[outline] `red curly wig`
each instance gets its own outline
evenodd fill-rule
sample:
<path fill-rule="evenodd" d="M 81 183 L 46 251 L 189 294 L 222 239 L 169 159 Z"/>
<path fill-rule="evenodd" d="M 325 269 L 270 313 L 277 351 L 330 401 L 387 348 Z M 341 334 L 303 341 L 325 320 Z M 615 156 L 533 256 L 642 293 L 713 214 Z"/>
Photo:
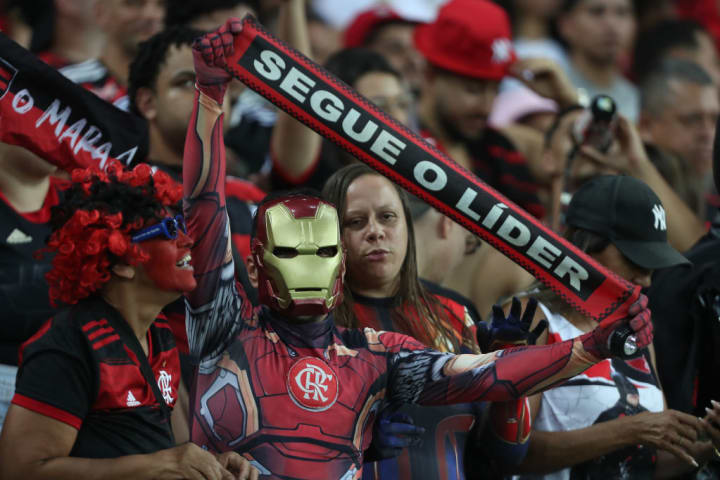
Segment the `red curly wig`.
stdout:
<path fill-rule="evenodd" d="M 67 304 L 73 304 L 97 291 L 111 279 L 111 267 L 120 262 L 133 265 L 148 261 L 148 256 L 138 245 L 131 242 L 131 234 L 147 225 L 155 223 L 165 215 L 166 207 L 176 206 L 182 197 L 182 187 L 162 171 L 154 172 L 148 164 L 140 164 L 131 170 L 124 169 L 120 163 L 110 165 L 104 172 L 96 168 L 79 169 L 72 172 L 72 184 L 65 194 L 62 202 L 53 209 L 51 221 L 53 228 L 46 250 L 54 253 L 51 270 L 46 274 L 51 302 L 55 305 L 58 300 Z"/>

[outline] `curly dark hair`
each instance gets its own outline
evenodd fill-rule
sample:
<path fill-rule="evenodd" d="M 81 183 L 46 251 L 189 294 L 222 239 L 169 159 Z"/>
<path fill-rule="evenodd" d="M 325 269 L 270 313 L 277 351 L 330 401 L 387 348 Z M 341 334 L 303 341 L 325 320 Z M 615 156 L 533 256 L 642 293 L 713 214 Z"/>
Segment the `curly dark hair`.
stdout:
<path fill-rule="evenodd" d="M 158 33 L 139 45 L 138 51 L 129 68 L 128 93 L 131 111 L 139 115 L 140 113 L 136 106 L 137 91 L 141 88 L 148 88 L 154 91 L 160 70 L 167 58 L 168 50 L 172 47 L 191 46 L 195 39 L 201 36 L 204 32 L 183 26 L 174 26 Z"/>
<path fill-rule="evenodd" d="M 258 13 L 259 9 L 259 0 L 183 0 L 176 2 L 172 2 L 167 10 L 165 21 L 167 27 L 182 25 L 186 25 L 193 21 L 197 16 L 206 15 L 210 14 L 218 10 L 223 10 L 233 8 L 239 5 L 246 5 Z"/>
<path fill-rule="evenodd" d="M 168 207 L 177 208 L 182 194 L 182 188 L 162 171 L 153 172 L 148 164 L 140 164 L 131 170 L 125 170 L 118 164 L 112 164 L 105 172 L 94 168 L 75 170 L 72 175 L 72 184 L 65 192 L 62 202 L 51 210 L 51 233 L 45 250 L 55 253 L 52 262 L 52 269 L 46 274 L 51 302 L 61 301 L 70 305 L 94 293 L 110 280 L 112 267 L 119 262 L 135 265 L 148 259 L 147 255 L 138 245 L 131 242 L 132 233 L 161 219 Z"/>

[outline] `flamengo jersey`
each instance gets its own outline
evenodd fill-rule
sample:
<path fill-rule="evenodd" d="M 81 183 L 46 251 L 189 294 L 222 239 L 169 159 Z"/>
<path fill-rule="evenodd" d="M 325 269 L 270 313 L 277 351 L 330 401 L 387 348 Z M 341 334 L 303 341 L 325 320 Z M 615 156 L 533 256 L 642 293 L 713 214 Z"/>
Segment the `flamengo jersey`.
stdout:
<path fill-rule="evenodd" d="M 34 254 L 45 246 L 45 242 L 51 231 L 49 224 L 51 208 L 58 204 L 65 183 L 51 176 L 51 183 L 43 205 L 38 211 L 27 213 L 19 213 L 9 203 L 0 191 L 0 304 L 2 308 L 0 315 L 0 364 L 17 365 L 19 346 L 33 335 L 57 310 L 50 305 L 47 283 L 44 276 L 50 269 L 51 255 L 47 254 L 40 259 L 34 258 Z"/>
<path fill-rule="evenodd" d="M 129 342 L 135 342 L 140 350 L 140 345 L 129 326 L 115 309 L 99 298 L 89 298 L 58 314 L 44 325 L 22 348 L 15 395 L 12 403 L 70 425 L 79 431 L 70 456 L 94 458 L 112 458 L 125 455 L 149 453 L 175 446 L 169 421 L 141 372 L 138 359 L 128 346 Z M 151 325 L 148 335 L 148 360 L 165 403 L 172 408 L 176 401 L 180 375 L 179 360 L 172 332 L 162 316 Z"/>
<path fill-rule="evenodd" d="M 664 408 L 662 392 L 659 388 L 656 373 L 647 359 L 647 349 L 643 355 L 629 360 L 606 359 L 560 385 L 542 393 L 542 404 L 532 428 L 542 431 L 563 431 L 584 428 L 600 422 L 645 411 L 661 412 Z M 547 475 L 521 476 L 520 479 L 540 478 L 557 480 L 580 479 L 621 479 L 652 478 L 654 471 L 655 452 L 652 448 L 637 446 L 624 449 L 583 464 Z M 549 323 L 547 344 L 555 343 L 572 338 L 583 333 L 561 315 L 550 311 L 542 304 L 538 304 Z"/>
<path fill-rule="evenodd" d="M 413 419 L 415 425 L 425 428 L 421 444 L 404 449 L 398 457 L 383 460 L 366 464 L 363 470 L 363 480 L 418 480 L 422 479 L 443 480 L 460 480 L 465 478 L 465 470 L 464 459 L 470 438 L 470 433 L 481 413 L 481 403 L 466 403 L 434 407 L 411 405 L 404 405 L 399 412 L 407 414 Z M 394 298 L 368 298 L 353 293 L 353 311 L 361 328 L 369 327 L 378 330 L 395 331 L 412 336 L 413 332 L 403 331 L 392 321 L 396 314 L 411 315 L 415 322 L 423 322 L 416 310 L 394 308 Z M 468 339 L 475 344 L 475 323 L 478 319 L 472 318 L 464 305 L 440 292 L 448 291 L 430 282 L 423 282 L 424 286 L 444 305 L 447 310 L 450 325 L 458 340 Z M 445 342 L 439 342 L 433 347 L 441 351 L 449 351 Z M 469 304 L 469 300 L 463 299 Z"/>

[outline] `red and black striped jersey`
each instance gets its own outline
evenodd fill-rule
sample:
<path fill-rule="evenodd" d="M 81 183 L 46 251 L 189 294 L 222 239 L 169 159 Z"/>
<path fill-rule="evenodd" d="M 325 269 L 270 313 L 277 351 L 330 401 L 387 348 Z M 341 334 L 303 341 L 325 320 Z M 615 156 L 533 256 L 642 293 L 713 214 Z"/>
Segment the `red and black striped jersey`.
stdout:
<path fill-rule="evenodd" d="M 140 351 L 140 344 L 131 328 L 116 310 L 98 296 L 84 300 L 54 316 L 23 345 L 15 392 L 12 403 L 70 425 L 78 430 L 78 435 L 70 455 L 91 458 L 112 458 L 125 455 L 149 453 L 174 446 L 171 428 L 164 406 L 159 403 L 141 370 L 141 360 L 132 351 Z M 167 321 L 161 315 L 151 326 L 147 334 L 148 351 L 147 360 L 165 402 L 171 409 L 176 401 L 180 376 L 180 365 L 174 338 Z M 135 342 L 134 349 L 128 346 Z"/>
<path fill-rule="evenodd" d="M 357 319 L 357 326 L 363 328 L 368 327 L 381 331 L 391 331 L 405 334 L 419 338 L 423 329 L 410 330 L 402 325 L 414 325 L 426 321 L 415 309 L 404 306 L 398 306 L 395 298 L 369 298 L 353 293 L 353 312 Z M 464 303 L 471 305 L 471 301 L 461 302 L 457 300 L 462 296 L 454 292 L 457 297 L 443 295 L 442 290 L 447 290 L 429 282 L 422 282 L 430 294 L 434 296 L 445 309 L 446 318 L 445 322 L 448 331 L 452 332 L 457 343 L 461 345 L 465 343 L 475 344 L 475 326 L 479 319 L 474 313 L 474 309 L 468 309 Z M 444 352 L 452 351 L 452 347 L 444 340 L 435 336 L 436 344 L 428 346 Z M 452 352 L 455 353 L 471 353 L 467 352 Z"/>
<path fill-rule="evenodd" d="M 533 178 L 524 155 L 518 151 L 509 139 L 499 132 L 491 128 L 486 128 L 481 140 L 465 145 L 472 160 L 471 170 L 481 179 L 537 218 L 544 218 L 545 210 L 537 195 L 539 187 L 537 183 Z M 423 130 L 419 133 L 427 141 L 431 143 L 444 153 L 450 156 L 441 142 L 428 130 Z"/>
<path fill-rule="evenodd" d="M 368 480 L 392 479 L 397 480 L 451 478 L 465 479 L 465 452 L 472 439 L 471 431 L 482 413 L 482 404 L 466 403 L 438 407 L 411 405 L 404 405 L 399 412 L 409 415 L 417 426 L 425 428 L 421 444 L 404 449 L 398 457 L 365 464 L 363 479 Z M 353 294 L 353 310 L 358 321 L 358 326 L 412 335 L 416 332 L 404 330 L 401 325 L 427 321 L 419 316 L 416 309 L 397 306 L 394 298 L 368 298 Z M 440 292 L 451 292 L 429 282 L 423 282 L 425 287 L 446 309 L 449 324 L 459 343 L 475 342 L 475 324 L 478 320 L 463 303 L 473 305 L 456 292 L 449 296 Z M 432 347 L 442 351 L 451 351 L 447 342 L 439 340 Z M 399 316 L 406 316 L 406 322 L 398 322 Z M 453 353 L 472 353 L 467 351 Z M 412 321 L 407 322 L 408 315 Z"/>
<path fill-rule="evenodd" d="M 106 101 L 125 111 L 129 111 L 129 100 L 127 88 L 118 81 L 101 61 L 97 59 L 92 59 L 82 62 L 73 64 L 64 58 L 48 51 L 36 54 L 36 56 L 55 69 L 68 79 L 90 91 Z"/>

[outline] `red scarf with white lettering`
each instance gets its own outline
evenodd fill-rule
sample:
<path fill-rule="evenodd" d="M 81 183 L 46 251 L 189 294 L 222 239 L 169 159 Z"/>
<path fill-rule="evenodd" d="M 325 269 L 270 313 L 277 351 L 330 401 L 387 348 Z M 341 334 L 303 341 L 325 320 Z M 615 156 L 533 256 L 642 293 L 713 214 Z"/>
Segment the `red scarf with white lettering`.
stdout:
<path fill-rule="evenodd" d="M 64 170 L 100 165 L 102 169 L 114 158 L 129 166 L 133 160 L 142 161 L 148 153 L 149 135 L 147 125 L 144 119 L 115 107 L 70 81 L 0 32 L 0 141 L 24 147 Z"/>

